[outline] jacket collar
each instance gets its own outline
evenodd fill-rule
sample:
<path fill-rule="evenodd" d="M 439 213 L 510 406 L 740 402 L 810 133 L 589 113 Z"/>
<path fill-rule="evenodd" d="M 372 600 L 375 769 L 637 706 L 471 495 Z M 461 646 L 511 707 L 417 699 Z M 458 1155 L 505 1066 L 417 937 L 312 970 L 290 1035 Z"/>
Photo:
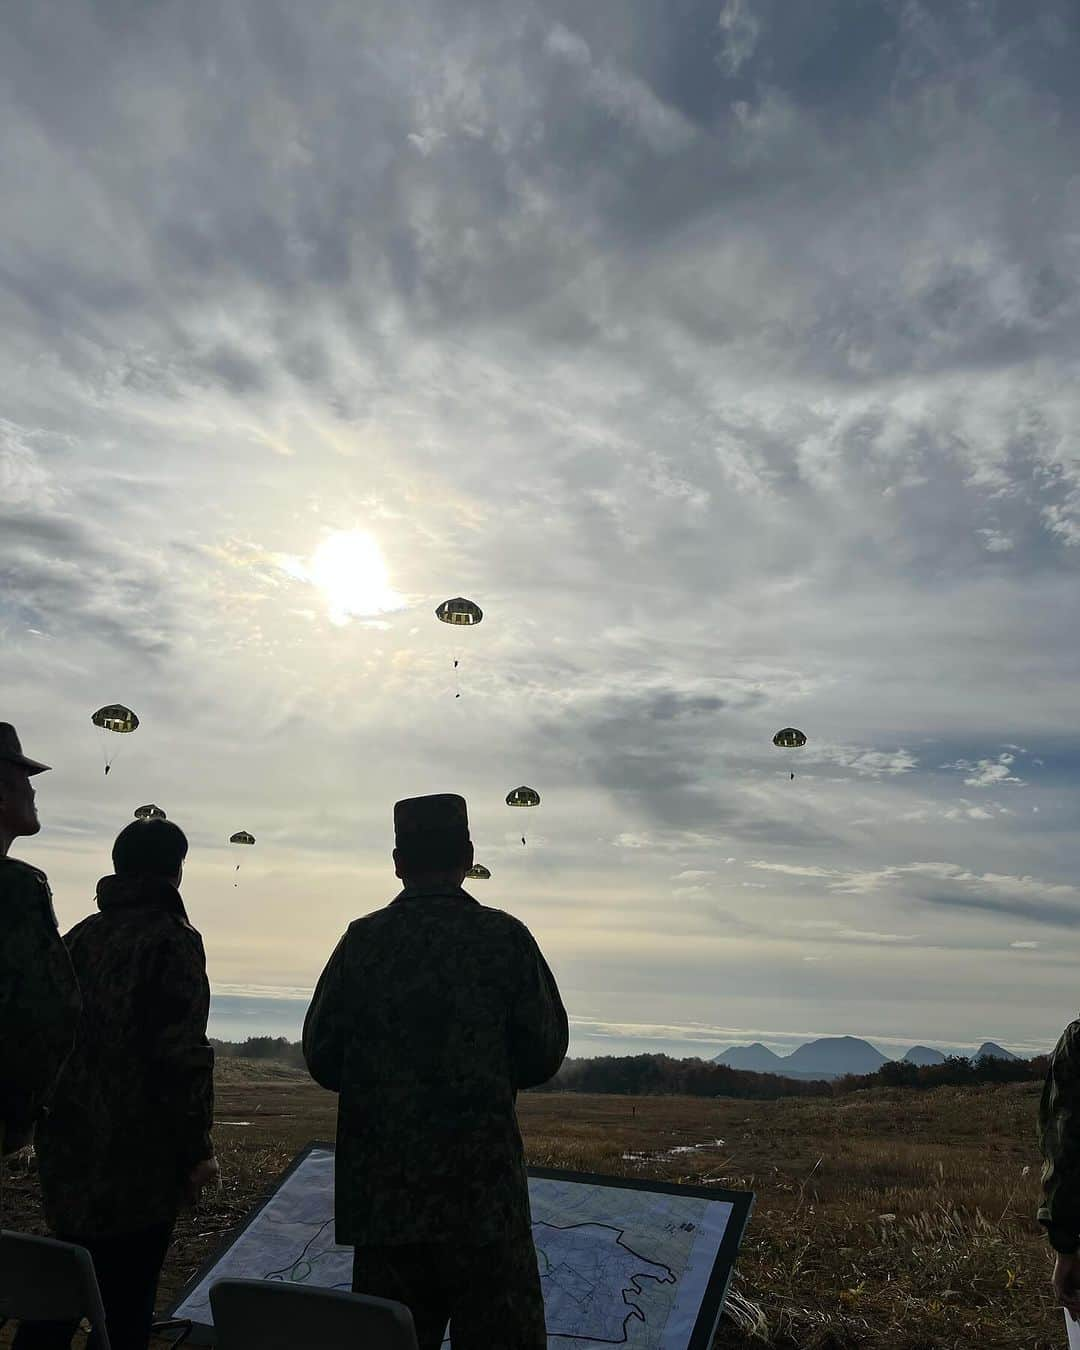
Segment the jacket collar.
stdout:
<path fill-rule="evenodd" d="M 429 897 L 447 897 L 464 899 L 476 903 L 475 899 L 461 888 L 448 887 L 444 884 L 435 886 L 419 886 L 405 887 L 394 899 L 393 903 L 400 900 Z"/>
<path fill-rule="evenodd" d="M 139 906 L 163 909 L 178 916 L 187 922 L 188 918 L 181 896 L 176 887 L 163 878 L 152 876 L 133 877 L 109 875 L 98 880 L 96 891 L 97 903 L 101 911 Z"/>

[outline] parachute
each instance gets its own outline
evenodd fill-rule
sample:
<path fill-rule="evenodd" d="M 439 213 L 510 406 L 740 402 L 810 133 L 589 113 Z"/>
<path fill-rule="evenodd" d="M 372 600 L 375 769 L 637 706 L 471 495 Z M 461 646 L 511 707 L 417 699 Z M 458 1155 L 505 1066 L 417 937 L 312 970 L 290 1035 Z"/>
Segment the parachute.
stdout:
<path fill-rule="evenodd" d="M 435 610 L 436 617 L 445 623 L 463 626 L 472 626 L 481 622 L 483 615 L 482 610 L 473 602 L 462 597 L 457 597 L 443 602 Z"/>
<path fill-rule="evenodd" d="M 139 725 L 139 717 L 130 709 L 123 705 L 115 704 L 102 707 L 92 714 L 92 723 L 106 732 L 127 733 L 133 732 Z M 111 769 L 112 756 L 106 748 L 104 771 L 106 777 Z"/>
<path fill-rule="evenodd" d="M 134 731 L 139 725 L 139 718 L 132 710 L 122 705 L 106 705 L 92 714 L 92 722 L 97 726 L 107 730 L 119 733 L 128 733 Z"/>
<path fill-rule="evenodd" d="M 253 835 L 246 831 L 238 831 L 230 836 L 229 841 L 232 844 L 244 845 L 251 846 L 255 844 L 255 839 Z M 241 864 L 237 863 L 234 871 L 238 872 Z"/>
<path fill-rule="evenodd" d="M 466 872 L 466 877 L 476 879 L 490 879 L 491 874 L 489 869 L 482 865 L 476 864 Z"/>
<path fill-rule="evenodd" d="M 443 602 L 435 610 L 436 617 L 442 622 L 457 626 L 474 626 L 482 621 L 483 612 L 475 603 L 463 597 L 457 597 Z M 452 668 L 458 669 L 461 655 L 455 655 Z M 460 687 L 455 694 L 455 698 L 461 697 Z"/>
<path fill-rule="evenodd" d="M 161 808 L 154 804 L 149 804 L 138 807 L 133 814 L 136 819 L 166 819 L 166 814 Z"/>
<path fill-rule="evenodd" d="M 787 727 L 777 732 L 773 738 L 773 744 L 779 748 L 800 748 L 806 745 L 807 739 L 805 735 L 801 730 L 791 727 Z M 790 781 L 795 780 L 793 771 L 790 776 Z"/>
<path fill-rule="evenodd" d="M 540 802 L 540 794 L 529 786 L 520 786 L 509 793 L 505 799 L 508 806 L 525 808 L 538 806 Z M 526 846 L 526 838 L 522 834 L 521 839 L 522 845 Z"/>

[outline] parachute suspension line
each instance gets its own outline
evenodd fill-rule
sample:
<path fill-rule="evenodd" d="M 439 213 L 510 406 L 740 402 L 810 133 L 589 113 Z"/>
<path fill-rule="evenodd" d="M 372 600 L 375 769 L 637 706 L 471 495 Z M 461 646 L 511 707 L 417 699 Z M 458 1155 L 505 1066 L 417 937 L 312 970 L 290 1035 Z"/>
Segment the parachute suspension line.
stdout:
<path fill-rule="evenodd" d="M 474 626 L 483 620 L 483 611 L 473 602 L 461 596 L 444 601 L 436 608 L 435 615 L 441 622 L 458 627 Z M 452 660 L 452 670 L 459 672 L 461 649 L 455 645 Z M 461 699 L 460 674 L 455 676 L 455 699 Z"/>
<path fill-rule="evenodd" d="M 229 843 L 238 845 L 253 846 L 255 843 L 255 837 L 248 831 L 240 830 L 229 837 Z M 240 863 L 235 864 L 234 875 L 240 871 Z M 234 888 L 238 886 L 238 881 L 234 880 Z"/>
<path fill-rule="evenodd" d="M 508 806 L 520 808 L 530 808 L 540 805 L 540 794 L 534 789 L 524 785 L 510 791 L 505 799 Z M 521 837 L 522 846 L 526 847 L 526 838 L 524 833 Z"/>
<path fill-rule="evenodd" d="M 114 746 L 111 751 L 107 748 L 109 743 L 106 738 L 104 773 L 106 777 L 111 771 L 114 761 L 123 747 L 122 742 L 117 742 Z"/>
<path fill-rule="evenodd" d="M 798 749 L 804 747 L 807 741 L 806 734 L 797 728 L 787 727 L 777 732 L 772 739 L 774 746 L 783 749 Z M 794 772 L 791 770 L 789 781 L 793 782 L 795 777 Z"/>
<path fill-rule="evenodd" d="M 101 733 L 103 765 L 104 776 L 108 776 L 111 770 L 113 761 L 120 747 L 120 743 L 118 741 L 112 751 L 110 751 L 110 740 L 108 731 L 102 729 Z"/>
<path fill-rule="evenodd" d="M 103 734 L 104 772 L 106 777 L 109 773 L 117 751 L 109 752 L 108 748 L 109 742 L 108 737 L 110 733 L 124 734 L 133 732 L 139 725 L 139 718 L 131 709 L 119 704 L 103 706 L 91 715 L 92 723 L 101 729 Z"/>

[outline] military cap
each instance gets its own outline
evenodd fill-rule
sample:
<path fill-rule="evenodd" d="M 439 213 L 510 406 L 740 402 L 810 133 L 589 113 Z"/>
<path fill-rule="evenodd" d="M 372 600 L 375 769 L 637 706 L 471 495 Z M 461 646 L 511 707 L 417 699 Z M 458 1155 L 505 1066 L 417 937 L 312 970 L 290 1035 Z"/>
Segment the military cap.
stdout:
<path fill-rule="evenodd" d="M 398 801 L 394 807 L 395 836 L 399 842 L 404 838 L 412 839 L 429 833 L 459 831 L 466 839 L 468 835 L 467 805 L 464 798 L 456 794 L 432 794 Z"/>
<path fill-rule="evenodd" d="M 32 760 L 22 754 L 20 741 L 13 725 L 0 721 L 0 761 L 11 763 L 23 768 L 28 776 L 49 770 L 51 766 Z"/>

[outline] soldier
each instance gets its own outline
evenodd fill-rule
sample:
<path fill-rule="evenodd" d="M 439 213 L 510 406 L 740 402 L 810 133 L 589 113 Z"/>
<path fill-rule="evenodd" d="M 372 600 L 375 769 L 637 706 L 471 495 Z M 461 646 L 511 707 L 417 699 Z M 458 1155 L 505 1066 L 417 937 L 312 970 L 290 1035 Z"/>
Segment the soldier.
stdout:
<path fill-rule="evenodd" d="M 1038 1211 L 1038 1220 L 1046 1227 L 1048 1239 L 1056 1254 L 1053 1282 L 1054 1295 L 1068 1310 L 1074 1321 L 1080 1319 L 1080 1019 L 1067 1025 L 1052 1054 L 1039 1108 L 1039 1142 L 1045 1161 L 1042 1173 L 1043 1204 Z"/>
<path fill-rule="evenodd" d="M 464 798 L 446 794 L 402 800 L 395 805 L 395 870 L 405 887 L 390 904 L 351 923 L 323 970 L 306 1017 L 303 1038 L 304 1057 L 315 1081 L 339 1094 L 335 1202 L 336 1242 L 354 1246 L 353 1291 L 400 1301 L 412 1310 L 420 1350 L 437 1350 L 449 1318 L 454 1350 L 547 1350 L 544 1309 L 531 1223 L 526 1169 L 515 1110 L 516 1090 L 544 1083 L 558 1071 L 568 1048 L 567 1017 L 553 976 L 526 925 L 505 912 L 481 905 L 461 888 L 473 858 Z"/>
<path fill-rule="evenodd" d="M 71 962 L 61 939 L 46 875 L 28 864 L 6 856 L 15 837 L 35 835 L 40 829 L 31 777 L 50 768 L 24 756 L 14 726 L 0 722 L 0 1045 L 0 1157 L 14 1153 L 32 1142 L 34 1127 L 73 1042 L 82 1001 Z"/>
<path fill-rule="evenodd" d="M 205 1036 L 210 1001 L 202 939 L 190 924 L 179 890 L 188 845 L 182 830 L 166 819 L 137 819 L 122 829 L 112 849 L 115 873 L 97 882 L 98 913 L 85 918 L 63 937 L 83 993 L 83 1011 L 73 1051 L 57 1083 L 51 1113 L 38 1132 L 39 1171 L 47 1224 L 58 1238 L 84 1246 L 91 1254 L 101 1292 L 111 1350 L 147 1350 L 158 1280 L 181 1202 L 196 1204 L 201 1187 L 218 1175 L 210 1133 L 213 1119 L 213 1051 Z M 68 1350 L 75 1326 L 58 1322 L 23 1323 L 12 1350 Z M 87 1350 L 99 1344 L 92 1334 Z"/>

